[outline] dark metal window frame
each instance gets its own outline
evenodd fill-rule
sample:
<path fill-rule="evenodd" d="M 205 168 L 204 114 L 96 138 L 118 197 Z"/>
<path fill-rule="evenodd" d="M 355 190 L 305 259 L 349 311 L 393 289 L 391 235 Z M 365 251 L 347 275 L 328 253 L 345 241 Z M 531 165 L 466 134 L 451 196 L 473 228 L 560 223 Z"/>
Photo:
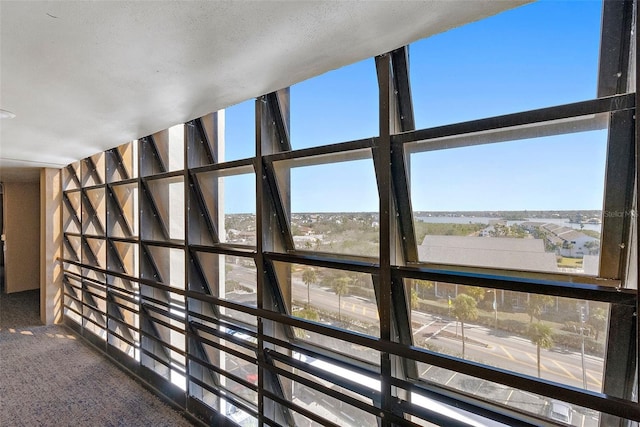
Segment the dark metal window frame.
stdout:
<path fill-rule="evenodd" d="M 285 385 L 278 378 L 285 377 L 319 390 L 324 388 L 274 364 L 276 360 L 372 398 L 374 405 L 365 405 L 335 390 L 323 390 L 376 416 L 380 426 L 415 425 L 405 417 L 411 415 L 453 426 L 451 419 L 411 403 L 412 391 L 440 402 L 510 425 L 535 425 L 542 421 L 538 417 L 418 379 L 416 363 L 421 362 L 600 411 L 602 425 L 614 422 L 624 426 L 623 419 L 640 421 L 640 406 L 632 399 L 637 398 L 638 291 L 624 288 L 638 277 L 627 277 L 627 264 L 639 262 L 629 257 L 630 225 L 640 226 L 637 215 L 612 216 L 604 222 L 600 277 L 510 271 L 424 263 L 418 260 L 410 197 L 407 147 L 410 143 L 479 132 L 497 133 L 504 129 L 602 113 L 610 116 L 604 211 L 632 212 L 638 182 L 637 143 L 639 132 L 635 117 L 638 93 L 629 93 L 630 75 L 637 75 L 638 63 L 630 64 L 631 32 L 638 14 L 634 1 L 604 1 L 598 99 L 415 131 L 409 76 L 407 46 L 375 58 L 379 87 L 380 133 L 373 138 L 292 151 L 289 130 L 289 92 L 287 88 L 256 99 L 256 157 L 228 162 L 217 162 L 216 113 L 184 124 L 184 169 L 168 172 L 152 134 L 138 141 L 137 177 L 126 166 L 119 147 L 105 152 L 106 171 L 98 172 L 93 156 L 64 168 L 63 207 L 69 220 L 80 227 L 80 233 L 65 232 L 63 262 L 65 267 L 64 308 L 80 317 L 82 325 L 65 315 L 66 324 L 147 383 L 153 385 L 194 416 L 213 422 L 221 414 L 191 395 L 191 384 L 201 387 L 257 417 L 261 426 L 292 423 L 292 410 L 318 422 L 329 422 L 289 401 Z M 404 279 L 422 279 L 611 303 L 609 334 L 603 393 L 596 393 L 426 350 L 413 345 Z M 362 149 L 371 150 L 379 195 L 380 248 L 379 257 L 360 257 L 295 249 L 290 222 L 289 177 L 276 179 L 274 163 L 293 160 L 297 166 L 332 162 L 333 158 L 356 155 Z M 291 316 L 285 303 L 290 296 L 291 277 L 274 271 L 274 262 L 317 266 L 373 275 L 380 320 L 379 339 Z M 230 174 L 252 167 L 256 177 L 256 248 L 225 244 L 214 238 L 209 244 L 191 241 L 190 234 L 207 231 L 214 237 L 213 221 L 196 222 L 188 207 L 198 205 L 196 174 L 207 172 Z M 190 290 L 192 251 L 253 258 L 257 271 L 257 308 Z M 257 385 L 240 378 L 239 384 L 258 393 L 257 407 L 190 374 L 191 365 L 224 375 L 200 348 L 204 343 L 247 360 L 253 358 L 198 335 L 200 329 L 227 341 L 254 350 L 259 373 Z M 142 266 L 146 245 L 184 250 L 185 289 L 178 289 L 141 274 L 128 275 L 112 245 L 116 241 L 138 246 Z M 164 232 L 165 239 L 144 240 L 143 229 L 160 218 L 148 182 L 176 177 L 183 179 L 185 203 L 184 240 L 171 240 L 164 224 L 157 225 Z M 300 328 L 370 348 L 380 354 L 380 363 L 372 365 L 295 338 L 292 328 Z M 122 341 L 171 370 L 166 348 L 185 357 L 187 390 L 179 389 L 160 373 L 130 358 L 112 344 L 111 337 Z M 321 372 L 294 358 L 293 353 L 314 357 L 380 379 L 380 391 L 370 393 L 337 376 Z M 189 309 L 190 300 L 241 311 L 258 319 L 257 326 L 235 324 L 232 318 L 209 318 Z M 138 237 L 112 191 L 114 185 L 138 185 Z M 104 191 L 106 198 L 103 229 L 96 235 L 84 234 L 84 224 L 100 216 L 86 196 L 92 190 Z M 86 238 L 104 241 L 107 261 L 102 268 L 83 254 Z M 171 314 L 171 300 L 142 295 L 142 287 L 185 298 L 179 309 L 186 317 Z M 184 335 L 184 351 L 153 330 L 154 323 Z M 255 346 L 207 325 L 231 326 L 257 339 Z M 112 221 L 124 221 L 127 237 L 111 236 Z M 104 329 L 107 339 L 103 340 L 83 326 L 86 321 Z M 130 290 L 111 285 L 115 278 L 138 284 Z M 124 321 L 124 311 L 139 317 L 138 327 Z M 92 298 L 103 300 L 108 308 L 101 314 Z M 80 206 L 74 206 L 67 196 L 80 194 Z M 104 325 L 89 317 L 94 313 L 104 315 Z M 80 239 L 77 251 L 71 239 Z M 124 337 L 117 329 L 130 331 Z"/>

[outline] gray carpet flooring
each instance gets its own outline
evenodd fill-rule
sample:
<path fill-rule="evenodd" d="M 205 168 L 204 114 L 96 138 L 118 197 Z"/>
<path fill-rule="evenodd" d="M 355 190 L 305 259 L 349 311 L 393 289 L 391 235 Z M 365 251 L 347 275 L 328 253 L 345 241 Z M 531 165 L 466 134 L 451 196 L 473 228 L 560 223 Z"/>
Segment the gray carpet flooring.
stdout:
<path fill-rule="evenodd" d="M 39 293 L 30 291 L 13 294 L 0 294 L 0 427 L 25 426 L 191 426 L 190 422 L 119 369 L 97 351 L 62 326 L 43 326 L 39 319 Z"/>
<path fill-rule="evenodd" d="M 9 294 L 0 293 L 0 332 L 8 328 L 28 328 L 42 325 L 40 317 L 39 289 Z"/>

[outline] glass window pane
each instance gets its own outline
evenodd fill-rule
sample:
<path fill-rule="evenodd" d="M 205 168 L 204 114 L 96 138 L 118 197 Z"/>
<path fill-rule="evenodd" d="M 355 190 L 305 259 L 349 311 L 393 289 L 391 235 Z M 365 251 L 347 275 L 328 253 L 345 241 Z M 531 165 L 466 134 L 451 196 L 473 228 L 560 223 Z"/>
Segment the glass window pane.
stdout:
<path fill-rule="evenodd" d="M 82 187 L 88 187 L 105 183 L 105 173 L 106 169 L 105 157 L 105 153 L 101 152 L 96 154 L 81 161 L 82 179 Z"/>
<path fill-rule="evenodd" d="M 596 97 L 602 1 L 574 2 L 542 1 L 524 5 L 416 42 L 410 45 L 410 74 L 416 124 L 417 129 L 563 104 Z"/>
<path fill-rule="evenodd" d="M 69 275 L 65 275 L 63 280 L 64 294 L 65 316 L 69 316 L 75 322 L 79 324 L 82 322 L 81 316 L 82 310 L 81 300 L 82 286 L 81 280 Z"/>
<path fill-rule="evenodd" d="M 124 291 L 129 291 L 129 295 L 133 298 L 138 298 L 139 290 L 139 283 L 133 280 L 118 278 L 120 277 L 108 276 L 108 284 L 113 288 L 118 288 Z"/>
<path fill-rule="evenodd" d="M 218 124 L 220 127 L 219 132 L 222 137 L 222 143 L 220 149 L 219 162 L 249 158 L 255 156 L 255 144 L 256 139 L 255 126 L 255 99 L 250 99 L 222 110 L 218 112 Z"/>
<path fill-rule="evenodd" d="M 214 324 L 194 318 L 192 322 L 194 335 L 190 343 L 191 347 L 190 352 L 198 354 L 197 358 L 191 358 L 190 369 L 191 375 L 207 385 L 203 387 L 192 382 L 190 386 L 190 392 L 212 408 L 223 408 L 222 413 L 235 420 L 246 419 L 234 405 L 223 398 L 216 396 L 211 390 L 221 391 L 223 396 L 233 397 L 254 410 L 257 403 L 257 393 L 241 384 L 239 378 L 254 385 L 258 385 L 258 371 L 255 348 L 256 340 L 248 335 L 229 328 L 219 327 Z M 218 337 L 210 332 L 212 329 L 228 334 L 236 339 L 241 341 L 243 345 L 239 345 L 230 341 Z M 199 363 L 196 359 L 200 359 L 223 370 L 224 374 L 218 373 Z M 241 355 L 231 354 L 238 351 Z M 190 299 L 190 308 L 194 300 Z"/>
<path fill-rule="evenodd" d="M 274 405 L 279 412 L 283 413 L 288 410 L 293 418 L 295 425 L 299 426 L 314 427 L 321 427 L 324 425 L 316 422 L 294 410 L 286 408 L 282 405 L 272 400 L 264 398 L 269 405 Z M 300 405 L 300 400 L 294 402 L 300 406 L 306 407 L 304 405 Z M 309 401 L 308 405 L 312 405 L 314 403 Z"/>
<path fill-rule="evenodd" d="M 257 386 L 258 369 L 255 360 L 251 361 L 244 358 L 238 357 L 224 351 L 219 350 L 206 342 L 202 342 L 201 347 L 204 352 L 205 359 L 209 363 L 219 367 L 228 373 L 228 376 L 220 376 L 220 385 L 226 388 L 235 395 L 245 399 L 249 402 L 257 404 L 257 397 L 256 393 L 234 381 L 233 378 L 240 378 L 247 381 Z M 206 333 L 199 332 L 198 335 L 212 342 L 226 346 L 229 346 L 230 343 L 214 336 Z M 249 353 L 244 348 L 231 343 L 230 349 L 244 353 Z M 251 357 L 255 358 L 255 352 Z"/>
<path fill-rule="evenodd" d="M 293 316 L 377 337 L 380 333 L 379 317 L 371 275 L 363 273 L 345 271 L 334 269 L 276 262 L 276 270 L 280 273 L 279 280 L 280 286 L 292 286 L 291 290 L 283 290 L 283 295 L 292 295 L 292 300 L 288 302 Z M 339 340 L 320 334 L 296 328 L 295 333 L 297 338 L 347 354 L 354 355 L 377 364 L 379 360 L 378 352 L 362 346 Z M 281 276 L 291 268 L 291 282 Z"/>
<path fill-rule="evenodd" d="M 110 237 L 136 237 L 138 234 L 138 218 L 139 214 L 138 199 L 138 183 L 132 183 L 130 184 L 119 184 L 113 185 L 108 189 L 109 198 L 108 217 L 107 215 L 108 227 L 108 233 Z"/>
<path fill-rule="evenodd" d="M 202 214 L 207 215 L 217 235 L 217 242 L 256 247 L 256 199 L 255 174 L 252 167 L 246 167 L 200 173 L 196 175 L 197 182 L 205 210 Z M 207 223 L 198 224 L 200 229 L 191 238 L 192 243 L 199 241 L 204 244 L 208 243 L 206 232 Z"/>
<path fill-rule="evenodd" d="M 375 336 L 379 336 L 379 318 L 372 280 L 369 274 L 318 267 L 314 267 L 292 264 L 293 307 L 292 315 L 337 326 L 350 330 Z M 315 313 L 320 317 L 316 318 L 310 311 Z"/>
<path fill-rule="evenodd" d="M 107 258 L 107 268 L 110 270 L 125 274 L 132 277 L 138 277 L 139 257 L 138 244 L 116 241 L 110 241 L 109 254 Z"/>
<path fill-rule="evenodd" d="M 161 179 L 153 179 L 145 182 L 149 190 L 141 199 L 142 214 L 140 220 L 142 238 L 146 240 L 155 240 L 159 241 L 174 240 L 184 240 L 184 213 L 185 209 L 184 200 L 184 180 L 182 176 L 177 176 Z"/>
<path fill-rule="evenodd" d="M 588 408 L 564 402 L 541 395 L 503 385 L 430 365 L 418 364 L 421 370 L 429 369 L 431 377 L 427 379 L 457 391 L 461 391 L 471 395 L 478 399 L 489 401 L 548 420 L 552 420 L 560 424 L 564 423 L 568 425 L 596 427 L 600 426 L 600 418 L 603 414 Z M 463 410 L 437 402 L 430 398 L 419 393 L 411 392 L 412 404 L 431 410 L 436 410 L 441 414 L 456 420 L 466 422 L 471 425 L 499 427 L 505 425 Z M 412 420 L 420 425 L 431 426 L 427 421 L 414 416 Z"/>
<path fill-rule="evenodd" d="M 338 69 L 296 84 L 290 87 L 291 117 L 291 145 L 293 149 L 298 149 L 366 138 L 378 135 L 378 86 L 374 58 L 369 58 L 363 61 Z"/>
<path fill-rule="evenodd" d="M 364 426 L 377 425 L 375 416 L 333 397 L 323 392 L 321 386 L 368 405 L 373 405 L 372 396 L 379 395 L 381 386 L 378 373 L 365 373 L 348 368 L 329 359 L 312 357 L 295 352 L 291 353 L 287 350 L 280 347 L 275 350 L 279 355 L 274 363 L 275 367 L 293 374 L 292 378 L 280 374 L 280 380 L 286 399 L 295 405 L 308 410 L 324 418 L 340 425 L 353 426 Z M 282 360 L 284 355 L 291 356 L 297 361 L 301 363 L 303 367 L 293 367 L 287 362 Z M 302 383 L 298 378 L 312 381 L 319 388 L 309 387 Z M 325 375 L 339 378 L 345 382 L 334 381 L 326 379 Z"/>
<path fill-rule="evenodd" d="M 256 222 L 255 174 L 252 172 L 247 174 L 228 176 L 221 179 L 225 189 L 224 208 L 225 233 L 224 238 L 227 243 L 255 246 L 256 242 Z"/>
<path fill-rule="evenodd" d="M 221 400 L 222 413 L 224 413 L 226 417 L 233 421 L 237 425 L 249 427 L 255 427 L 259 426 L 258 420 L 253 416 L 249 413 L 240 408 L 235 406 L 233 402 L 222 399 Z"/>
<path fill-rule="evenodd" d="M 295 249 L 375 257 L 379 254 L 379 200 L 375 174 L 370 150 L 362 150 L 319 158 L 286 160 L 275 163 L 279 189 L 281 194 L 290 194 L 291 205 L 284 208 L 290 212 L 291 226 Z"/>
<path fill-rule="evenodd" d="M 295 392 L 291 402 L 311 410 L 330 422 L 340 425 L 364 427 L 378 425 L 377 419 L 374 415 L 340 400 L 297 381 L 292 381 L 283 376 L 279 376 L 280 382 L 288 382 Z M 309 374 L 300 373 L 304 377 L 311 377 Z"/>
<path fill-rule="evenodd" d="M 81 233 L 81 191 L 68 191 L 63 194 L 63 232 L 68 233 Z"/>
<path fill-rule="evenodd" d="M 252 259 L 234 256 L 224 255 L 220 255 L 224 263 L 225 275 L 225 285 L 221 292 L 225 299 L 234 302 L 253 307 L 257 307 L 256 287 L 257 279 L 257 274 L 255 264 Z"/>
<path fill-rule="evenodd" d="M 135 178 L 139 175 L 137 174 L 138 164 L 138 141 L 134 139 L 134 141 L 121 145 L 105 152 L 106 157 L 107 155 L 107 182 L 115 182 Z"/>
<path fill-rule="evenodd" d="M 107 336 L 106 331 L 107 322 L 106 311 L 106 288 L 93 282 L 83 281 L 82 302 L 83 300 L 83 324 L 84 328 L 92 332 L 105 341 Z"/>
<path fill-rule="evenodd" d="M 446 420 L 450 419 L 453 424 L 453 421 L 462 422 L 472 426 L 502 427 L 506 427 L 506 425 L 493 420 L 488 419 L 465 410 L 449 405 L 440 402 L 416 392 L 409 392 L 411 397 L 411 402 L 415 408 L 423 408 L 429 411 L 433 411 Z M 433 427 L 447 425 L 447 422 L 438 424 L 433 423 L 434 420 L 427 416 L 423 418 L 416 415 L 410 415 L 409 419 L 420 426 L 429 427 Z M 412 411 L 408 411 L 412 414 L 420 411 Z"/>
<path fill-rule="evenodd" d="M 101 236 L 105 236 L 106 214 L 105 188 L 94 188 L 92 189 L 83 190 L 82 202 L 82 215 L 83 233 L 87 235 Z"/>
<path fill-rule="evenodd" d="M 407 148 L 410 158 L 411 199 L 420 261 L 504 269 L 569 273 L 597 276 L 599 272 L 599 256 L 607 141 L 607 130 L 587 130 L 605 125 L 606 117 L 596 116 L 594 120 L 587 118 L 584 126 L 568 122 L 559 126 L 576 126 L 571 133 L 555 135 L 557 123 L 549 123 L 536 128 L 505 129 L 492 134 L 480 133 L 458 138 L 445 138 L 409 144 Z M 434 149 L 442 144 L 458 148 Z M 494 140 L 507 142 L 481 143 Z M 482 145 L 471 145 L 477 141 Z"/>
<path fill-rule="evenodd" d="M 153 245 L 144 245 L 141 252 L 140 278 L 152 280 L 167 286 L 183 289 L 185 288 L 185 268 L 184 249 L 170 248 Z"/>
<path fill-rule="evenodd" d="M 141 160 L 140 175 L 144 176 L 180 170 L 184 168 L 184 152 L 185 124 L 179 124 L 156 133 L 151 136 L 140 140 L 140 154 Z"/>
<path fill-rule="evenodd" d="M 544 379 L 592 391 L 602 392 L 606 335 L 610 305 L 605 303 L 477 287 L 430 281 L 406 280 L 406 290 L 411 302 L 411 322 L 415 346 Z M 426 366 L 418 372 L 421 377 L 438 381 L 430 367 Z"/>
<path fill-rule="evenodd" d="M 64 238 L 63 255 L 64 259 L 72 261 L 81 262 L 82 260 L 82 237 L 67 235 L 65 234 Z M 69 271 L 74 272 L 79 274 L 79 267 L 70 263 L 65 266 L 65 271 Z"/>
<path fill-rule="evenodd" d="M 75 189 L 80 189 L 80 181 L 81 167 L 79 161 L 68 165 L 62 169 L 62 187 L 63 191 Z"/>
<path fill-rule="evenodd" d="M 107 245 L 105 239 L 87 237 L 83 238 L 82 257 L 82 264 L 101 269 L 106 269 L 106 249 Z M 103 277 L 101 273 L 97 272 L 93 272 L 93 274 L 98 275 L 96 280 L 102 281 Z"/>
<path fill-rule="evenodd" d="M 132 301 L 132 293 L 124 292 L 120 289 L 113 287 L 113 285 L 118 279 L 108 275 L 108 280 L 110 283 L 108 287 L 108 327 L 109 331 L 108 340 L 111 345 L 120 350 L 132 358 L 138 358 L 138 348 L 140 339 L 139 333 L 135 330 L 139 328 L 139 321 L 138 308 L 136 303 Z"/>
<path fill-rule="evenodd" d="M 257 275 L 255 263 L 251 258 L 203 252 L 194 252 L 195 257 L 191 261 L 191 268 L 189 285 L 191 290 L 224 299 L 236 303 L 252 307 L 257 307 L 257 295 L 256 291 Z M 211 303 L 194 301 L 194 305 L 189 308 L 200 313 L 217 317 L 224 316 L 249 324 L 256 324 L 256 317 L 240 311 L 220 306 L 214 309 Z"/>
<path fill-rule="evenodd" d="M 177 320 L 166 315 L 166 307 L 149 302 L 144 302 L 144 319 L 141 323 L 142 329 L 141 344 L 142 350 L 142 365 L 146 366 L 167 379 L 182 389 L 187 388 L 184 375 L 186 361 L 184 356 L 170 348 L 170 346 L 185 352 L 185 335 L 172 328 L 168 327 L 167 324 L 182 330 L 185 328 L 183 321 Z M 177 308 L 171 308 L 169 313 L 173 315 L 184 316 L 184 312 Z M 142 285 L 143 295 L 146 287 Z M 153 358 L 149 353 L 154 354 Z"/>

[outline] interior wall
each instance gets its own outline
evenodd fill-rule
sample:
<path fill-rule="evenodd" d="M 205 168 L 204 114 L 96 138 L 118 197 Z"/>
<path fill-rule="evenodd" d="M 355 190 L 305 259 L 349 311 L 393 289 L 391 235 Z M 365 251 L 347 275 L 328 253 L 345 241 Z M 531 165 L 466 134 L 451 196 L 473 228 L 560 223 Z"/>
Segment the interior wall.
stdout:
<path fill-rule="evenodd" d="M 3 208 L 4 204 L 3 199 L 3 186 L 0 182 L 0 237 L 3 233 L 4 235 L 4 230 L 3 225 L 4 227 Z M 1 241 L 0 244 L 0 267 L 4 267 L 4 246 Z"/>
<path fill-rule="evenodd" d="M 5 242 L 5 291 L 9 293 L 35 289 L 39 289 L 40 285 L 40 183 L 17 183 L 6 182 L 3 184 L 4 190 L 4 220 Z"/>
<path fill-rule="evenodd" d="M 62 267 L 59 259 L 62 255 L 62 208 L 61 173 L 60 169 L 42 168 L 40 180 L 40 201 L 41 205 L 40 226 L 41 231 L 40 256 L 40 311 L 42 323 L 46 325 L 62 322 L 63 318 L 62 297 Z"/>

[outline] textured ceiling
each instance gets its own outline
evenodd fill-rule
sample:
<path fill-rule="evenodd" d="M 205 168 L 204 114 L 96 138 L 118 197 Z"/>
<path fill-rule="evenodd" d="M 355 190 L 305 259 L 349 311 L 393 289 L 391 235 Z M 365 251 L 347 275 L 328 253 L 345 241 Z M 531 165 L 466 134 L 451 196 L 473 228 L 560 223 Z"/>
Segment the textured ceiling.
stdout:
<path fill-rule="evenodd" d="M 437 1 L 197 1 L 193 2 L 163 1 L 78 2 L 74 1 L 0 1 L 0 108 L 16 113 L 16 118 L 0 120 L 0 180 L 36 178 L 40 166 L 58 167 L 131 140 L 340 67 L 524 3 L 520 1 Z"/>

